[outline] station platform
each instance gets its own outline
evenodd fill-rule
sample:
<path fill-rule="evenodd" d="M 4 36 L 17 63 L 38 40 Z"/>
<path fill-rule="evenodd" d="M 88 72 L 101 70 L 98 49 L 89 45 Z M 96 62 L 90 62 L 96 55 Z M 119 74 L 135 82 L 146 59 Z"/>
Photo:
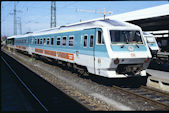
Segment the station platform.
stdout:
<path fill-rule="evenodd" d="M 166 58 L 164 59 L 169 60 L 169 52 L 158 52 L 157 55 L 158 58 Z"/>
<path fill-rule="evenodd" d="M 3 61 L 1 63 L 1 112 L 10 111 L 34 111 L 35 109 L 28 98 L 27 97 L 23 92 L 20 87 L 18 87 L 17 83 L 13 76 L 15 76 L 12 73 L 7 67 Z"/>
<path fill-rule="evenodd" d="M 169 52 L 159 52 L 156 54 L 163 55 L 169 56 Z"/>
<path fill-rule="evenodd" d="M 160 71 L 151 69 L 147 69 L 147 73 L 150 75 L 152 75 L 148 77 L 147 82 L 147 86 L 162 90 L 166 92 L 169 92 L 169 72 Z"/>

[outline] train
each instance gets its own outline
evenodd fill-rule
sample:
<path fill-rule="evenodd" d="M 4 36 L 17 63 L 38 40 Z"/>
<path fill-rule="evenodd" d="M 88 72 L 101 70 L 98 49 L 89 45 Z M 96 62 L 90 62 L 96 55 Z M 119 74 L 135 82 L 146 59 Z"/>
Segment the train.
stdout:
<path fill-rule="evenodd" d="M 145 37 L 151 52 L 152 56 L 157 56 L 157 54 L 160 50 L 156 40 L 154 36 L 154 35 L 151 34 L 147 32 L 143 32 L 144 37 Z"/>
<path fill-rule="evenodd" d="M 8 40 L 12 42 L 10 45 L 12 47 L 16 50 L 24 51 L 31 55 L 36 55 L 43 56 L 54 59 L 59 62 L 63 62 L 66 66 L 80 70 L 84 70 L 87 72 L 92 74 L 109 78 L 123 78 L 139 76 L 146 76 L 146 70 L 149 64 L 152 57 L 150 50 L 146 41 L 146 39 L 143 35 L 143 31 L 139 26 L 125 22 L 120 21 L 116 20 L 104 19 L 102 20 L 97 20 L 88 22 L 84 22 L 69 25 L 61 26 L 50 29 L 43 30 L 27 34 L 8 37 Z"/>

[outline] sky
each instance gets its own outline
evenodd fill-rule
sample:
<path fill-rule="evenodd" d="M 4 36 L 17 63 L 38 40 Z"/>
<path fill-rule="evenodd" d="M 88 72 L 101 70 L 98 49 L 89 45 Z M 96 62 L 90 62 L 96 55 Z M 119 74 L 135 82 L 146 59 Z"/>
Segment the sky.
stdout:
<path fill-rule="evenodd" d="M 81 20 L 82 21 L 98 18 L 103 17 L 103 13 L 82 12 L 77 12 L 77 9 L 85 10 L 89 10 L 104 11 L 104 7 L 107 11 L 111 11 L 113 16 L 114 15 L 124 13 L 141 9 L 148 8 L 165 4 L 169 3 L 168 1 L 56 1 L 56 26 L 58 26 L 70 24 L 78 22 Z M 14 7 L 14 2 L 16 2 L 17 16 L 21 18 L 22 24 L 22 34 L 29 32 L 37 31 L 50 28 L 51 5 L 51 1 L 18 1 L 20 2 L 14 1 L 2 1 L 1 4 L 1 35 L 11 36 L 14 34 L 13 27 L 13 15 L 12 15 Z M 17 33 L 17 34 L 21 34 L 18 28 Z M 109 16 L 111 15 L 106 15 Z"/>

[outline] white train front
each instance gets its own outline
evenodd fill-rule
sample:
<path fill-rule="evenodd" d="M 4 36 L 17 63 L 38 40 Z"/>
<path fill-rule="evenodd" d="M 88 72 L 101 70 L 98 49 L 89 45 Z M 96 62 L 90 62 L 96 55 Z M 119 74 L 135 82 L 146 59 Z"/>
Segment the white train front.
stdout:
<path fill-rule="evenodd" d="M 29 34 L 17 36 L 13 39 L 14 41 L 14 48 L 19 50 L 26 51 L 30 54 L 36 54 L 45 56 L 62 61 L 66 62 L 66 65 L 74 67 L 84 67 L 90 73 L 110 78 L 116 78 L 136 76 L 146 76 L 146 69 L 150 62 L 151 54 L 147 44 L 143 36 L 143 32 L 142 32 L 141 28 L 135 25 L 124 22 L 120 22 L 115 20 L 98 20 L 94 21 L 66 26 L 62 26 L 57 28 L 36 32 Z"/>

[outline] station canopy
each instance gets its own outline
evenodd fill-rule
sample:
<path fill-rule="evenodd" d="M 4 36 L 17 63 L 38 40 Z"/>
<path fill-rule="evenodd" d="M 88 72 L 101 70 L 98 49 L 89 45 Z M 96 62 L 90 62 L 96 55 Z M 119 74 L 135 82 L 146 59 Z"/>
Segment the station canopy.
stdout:
<path fill-rule="evenodd" d="M 154 7 L 138 10 L 134 11 L 121 14 L 110 16 L 107 18 L 114 19 L 115 19 L 128 22 L 138 25 L 145 31 L 154 30 L 152 31 L 159 30 L 169 30 L 169 4 L 164 4 L 166 5 L 162 5 Z"/>
<path fill-rule="evenodd" d="M 111 16 L 106 16 L 107 19 L 113 19 L 121 21 L 125 21 L 130 23 L 135 24 L 139 26 L 144 30 L 142 31 L 148 31 L 165 30 L 169 30 L 169 4 L 163 4 L 165 5 L 161 5 L 149 8 L 142 9 L 138 10 L 125 13 L 115 15 Z M 104 19 L 102 18 L 97 18 L 95 19 L 89 20 L 81 22 L 77 22 L 79 23 L 88 22 L 90 21 Z"/>

